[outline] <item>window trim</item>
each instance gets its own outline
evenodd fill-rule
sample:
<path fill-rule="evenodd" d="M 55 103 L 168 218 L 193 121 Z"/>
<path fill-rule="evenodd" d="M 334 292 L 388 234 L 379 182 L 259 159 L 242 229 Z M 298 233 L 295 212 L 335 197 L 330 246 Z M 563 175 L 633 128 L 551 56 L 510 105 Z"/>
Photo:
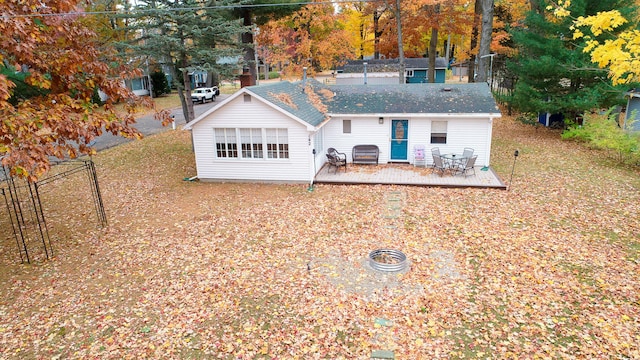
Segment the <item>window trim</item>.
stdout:
<path fill-rule="evenodd" d="M 430 144 L 446 144 L 448 136 L 448 121 L 431 121 L 430 138 Z M 440 129 L 434 129 L 436 123 L 445 125 Z"/>
<path fill-rule="evenodd" d="M 228 159 L 247 161 L 281 160 L 290 159 L 288 129 L 286 128 L 213 128 L 214 136 L 215 160 L 230 160 Z"/>
<path fill-rule="evenodd" d="M 351 134 L 352 132 L 352 123 L 351 119 L 343 119 L 342 122 L 342 133 L 345 134 Z"/>

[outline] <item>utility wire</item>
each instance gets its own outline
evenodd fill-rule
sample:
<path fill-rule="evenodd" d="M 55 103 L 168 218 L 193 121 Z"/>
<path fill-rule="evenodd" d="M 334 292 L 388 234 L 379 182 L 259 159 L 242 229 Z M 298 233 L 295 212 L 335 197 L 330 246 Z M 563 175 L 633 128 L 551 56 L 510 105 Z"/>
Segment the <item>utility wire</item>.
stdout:
<path fill-rule="evenodd" d="M 108 15 L 131 15 L 190 11 L 215 10 L 242 8 L 275 7 L 284 6 L 324 5 L 329 4 L 335 5 L 355 3 L 361 3 L 376 2 L 381 0 L 336 0 L 332 1 L 322 1 L 318 2 L 310 1 L 294 3 L 250 4 L 217 5 L 202 7 L 181 7 L 177 8 L 153 9 L 116 10 L 100 11 L 91 11 L 60 13 L 43 13 L 21 14 L 8 14 L 4 13 L 0 15 L 0 21 L 12 18 L 46 17 L 63 16 Z"/>

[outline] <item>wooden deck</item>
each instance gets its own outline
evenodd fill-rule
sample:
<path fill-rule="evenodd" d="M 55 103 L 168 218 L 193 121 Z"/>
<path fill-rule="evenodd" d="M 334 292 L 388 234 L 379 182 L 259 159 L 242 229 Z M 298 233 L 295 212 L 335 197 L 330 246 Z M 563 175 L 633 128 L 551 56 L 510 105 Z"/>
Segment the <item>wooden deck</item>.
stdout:
<path fill-rule="evenodd" d="M 486 168 L 475 167 L 475 175 L 466 176 L 446 174 L 442 176 L 428 168 L 418 167 L 408 164 L 360 165 L 354 165 L 349 162 L 346 173 L 342 167 L 334 174 L 335 168 L 325 164 L 316 175 L 314 183 L 339 184 L 392 184 L 437 187 L 463 187 L 492 188 L 506 190 L 506 186 L 490 167 Z"/>

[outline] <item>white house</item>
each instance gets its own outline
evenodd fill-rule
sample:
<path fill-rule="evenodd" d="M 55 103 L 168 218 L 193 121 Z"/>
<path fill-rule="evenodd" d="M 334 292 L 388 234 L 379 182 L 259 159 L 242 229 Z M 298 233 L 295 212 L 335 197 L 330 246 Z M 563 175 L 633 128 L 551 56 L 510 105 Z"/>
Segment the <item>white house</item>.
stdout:
<path fill-rule="evenodd" d="M 439 146 L 441 153 L 462 151 L 464 147 L 474 148 L 478 166 L 490 166 L 493 119 L 501 116 L 487 84 L 405 84 L 383 85 L 324 85 L 314 80 L 294 82 L 278 82 L 265 85 L 245 87 L 186 125 L 185 129 L 192 131 L 198 178 L 202 180 L 221 181 L 311 182 L 326 161 L 327 148 L 332 147 L 346 154 L 350 162 L 353 145 L 374 144 L 380 148 L 379 163 L 413 163 L 413 149 L 418 145 L 428 149 Z"/>
<path fill-rule="evenodd" d="M 399 77 L 400 63 L 399 59 L 372 59 L 368 60 L 352 60 L 337 69 L 336 80 L 336 85 L 383 84 L 399 84 Z M 404 67 L 405 75 L 404 82 L 409 83 L 428 83 L 429 58 L 406 58 L 404 61 Z M 448 64 L 446 59 L 442 57 L 437 57 L 435 63 L 435 83 L 445 83 L 446 76 L 446 72 Z"/>

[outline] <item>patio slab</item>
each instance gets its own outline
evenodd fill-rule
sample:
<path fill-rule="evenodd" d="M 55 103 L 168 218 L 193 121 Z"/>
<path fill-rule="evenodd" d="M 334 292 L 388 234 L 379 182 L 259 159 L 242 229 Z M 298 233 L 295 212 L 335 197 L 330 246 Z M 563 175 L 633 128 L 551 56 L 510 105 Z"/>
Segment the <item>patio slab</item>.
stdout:
<path fill-rule="evenodd" d="M 491 168 L 475 167 L 475 175 L 466 176 L 446 174 L 442 176 L 433 172 L 430 168 L 418 167 L 408 164 L 361 165 L 348 163 L 346 171 L 342 168 L 338 171 L 326 165 L 322 167 L 315 177 L 315 183 L 336 184 L 388 184 L 422 186 L 433 187 L 492 188 L 506 190 L 507 186 Z"/>

